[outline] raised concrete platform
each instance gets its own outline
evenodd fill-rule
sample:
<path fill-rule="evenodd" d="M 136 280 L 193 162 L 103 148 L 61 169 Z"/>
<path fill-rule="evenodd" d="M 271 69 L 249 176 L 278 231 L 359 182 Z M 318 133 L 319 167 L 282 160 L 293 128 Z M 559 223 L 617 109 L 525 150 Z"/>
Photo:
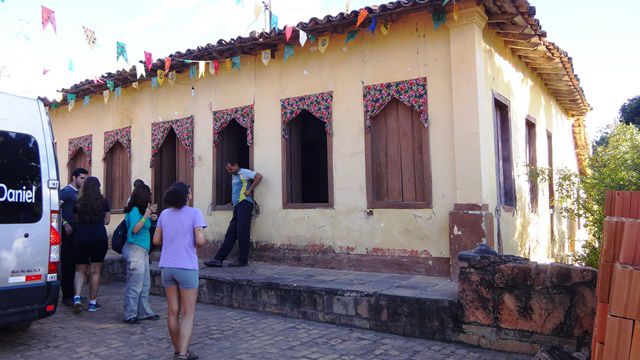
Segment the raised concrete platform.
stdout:
<path fill-rule="evenodd" d="M 270 313 L 297 318 L 344 325 L 413 337 L 443 340 L 451 340 L 457 332 L 458 300 L 458 286 L 447 278 L 416 275 L 405 275 L 347 271 L 260 264 L 253 264 L 244 268 L 213 268 L 201 267 L 200 272 L 199 302 Z M 123 280 L 125 267 L 120 257 L 113 253 L 105 262 L 104 280 Z M 164 293 L 157 261 L 151 266 L 152 282 L 151 293 L 160 295 Z"/>

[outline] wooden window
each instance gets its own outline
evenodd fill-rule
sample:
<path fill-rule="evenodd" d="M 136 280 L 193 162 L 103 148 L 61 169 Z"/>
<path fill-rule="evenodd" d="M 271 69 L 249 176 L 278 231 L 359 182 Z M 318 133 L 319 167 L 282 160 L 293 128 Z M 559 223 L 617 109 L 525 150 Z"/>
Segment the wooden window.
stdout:
<path fill-rule="evenodd" d="M 253 161 L 253 153 L 252 148 L 247 143 L 247 129 L 243 127 L 235 121 L 231 121 L 220 135 L 219 141 L 213 149 L 214 166 L 213 183 L 214 187 L 213 192 L 214 197 L 213 202 L 216 210 L 233 210 L 231 195 L 231 176 L 226 169 L 226 163 L 231 159 L 238 161 L 240 167 L 247 168 L 252 168 Z"/>
<path fill-rule="evenodd" d="M 159 150 L 153 166 L 153 178 L 152 186 L 154 201 L 162 209 L 166 208 L 162 199 L 165 193 L 174 182 L 181 181 L 189 185 L 193 186 L 193 168 L 189 163 L 189 155 L 188 151 L 179 141 L 173 129 L 170 129 L 162 145 Z M 194 190 L 192 187 L 192 194 L 194 197 Z M 192 199 L 189 204 L 192 205 Z"/>
<path fill-rule="evenodd" d="M 367 192 L 369 208 L 430 208 L 432 204 L 430 159 L 429 144 L 429 128 L 423 125 L 417 112 L 396 99 L 392 99 L 373 119 L 370 131 L 366 132 L 365 141 L 366 162 L 367 170 Z"/>
<path fill-rule="evenodd" d="M 70 183 L 72 179 L 72 172 L 76 169 L 80 167 L 86 169 L 91 174 L 91 167 L 89 163 L 89 158 L 85 152 L 80 148 L 71 159 L 69 159 L 67 167 L 68 167 L 68 180 Z"/>
<path fill-rule="evenodd" d="M 500 205 L 516 208 L 516 199 L 515 184 L 513 172 L 514 170 L 511 146 L 511 135 L 509 109 L 509 103 L 507 99 L 497 94 L 494 94 L 494 112 L 495 128 L 496 150 L 496 169 L 498 184 L 498 192 Z"/>
<path fill-rule="evenodd" d="M 551 132 L 547 130 L 547 145 L 548 163 L 549 173 L 550 177 L 548 182 L 549 202 L 549 208 L 552 209 L 554 208 L 555 197 L 554 182 L 553 159 L 553 140 Z"/>
<path fill-rule="evenodd" d="M 113 213 L 122 211 L 127 204 L 126 203 L 131 191 L 131 166 L 129 157 L 126 149 L 119 143 L 115 143 L 107 153 L 104 162 L 104 190 L 106 198 L 109 202 Z"/>
<path fill-rule="evenodd" d="M 332 142 L 331 137 L 325 130 L 325 123 L 304 109 L 302 112 L 287 124 L 287 138 L 283 143 L 283 188 L 283 207 L 288 208 L 300 208 L 333 207 Z"/>
<path fill-rule="evenodd" d="M 526 157 L 527 165 L 529 168 L 537 170 L 537 162 L 536 139 L 536 126 L 535 119 L 529 116 L 528 116 L 525 122 L 526 128 L 525 137 Z M 538 206 L 538 181 L 529 182 L 529 193 L 530 207 L 532 212 L 537 212 Z"/>

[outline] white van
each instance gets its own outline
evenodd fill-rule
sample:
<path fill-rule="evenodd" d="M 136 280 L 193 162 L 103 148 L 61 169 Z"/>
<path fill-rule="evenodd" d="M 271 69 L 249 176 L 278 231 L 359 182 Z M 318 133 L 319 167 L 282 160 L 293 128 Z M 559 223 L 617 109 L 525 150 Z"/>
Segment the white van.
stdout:
<path fill-rule="evenodd" d="M 59 277 L 60 239 L 58 216 L 59 205 L 58 200 L 59 178 L 51 124 L 42 101 L 0 93 L 0 327 L 4 330 L 26 330 L 33 321 L 53 315 L 56 311 L 60 284 Z"/>

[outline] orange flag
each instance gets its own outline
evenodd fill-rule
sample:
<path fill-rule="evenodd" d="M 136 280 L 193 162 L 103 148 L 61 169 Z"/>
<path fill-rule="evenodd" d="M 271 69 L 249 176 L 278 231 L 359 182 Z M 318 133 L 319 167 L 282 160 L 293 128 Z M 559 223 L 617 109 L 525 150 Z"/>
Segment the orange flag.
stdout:
<path fill-rule="evenodd" d="M 369 14 L 367 10 L 366 9 L 362 9 L 359 14 L 358 17 L 356 27 L 359 27 L 362 22 L 366 19 Z"/>

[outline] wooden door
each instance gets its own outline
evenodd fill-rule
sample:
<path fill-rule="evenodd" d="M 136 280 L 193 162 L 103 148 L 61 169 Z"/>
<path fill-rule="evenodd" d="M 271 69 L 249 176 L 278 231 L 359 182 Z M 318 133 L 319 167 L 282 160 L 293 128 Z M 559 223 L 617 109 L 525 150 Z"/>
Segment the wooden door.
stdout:
<path fill-rule="evenodd" d="M 87 170 L 91 175 L 91 168 L 89 162 L 89 158 L 85 152 L 80 148 L 75 154 L 68 162 L 68 182 L 71 182 L 72 174 L 73 171 L 78 168 L 83 168 Z"/>
<path fill-rule="evenodd" d="M 189 154 L 185 147 L 180 143 L 173 129 L 171 129 L 160 148 L 154 163 L 153 174 L 153 181 L 152 185 L 154 201 L 158 204 L 161 209 L 166 208 L 162 199 L 165 193 L 171 185 L 178 181 L 184 182 L 192 187 L 192 194 L 194 193 L 193 184 L 193 168 L 189 163 Z"/>
<path fill-rule="evenodd" d="M 126 205 L 126 201 L 130 194 L 131 188 L 131 173 L 130 160 L 127 151 L 120 143 L 116 143 L 109 151 L 105 159 L 104 190 L 105 196 L 110 203 L 112 210 L 116 211 L 123 210 Z"/>

